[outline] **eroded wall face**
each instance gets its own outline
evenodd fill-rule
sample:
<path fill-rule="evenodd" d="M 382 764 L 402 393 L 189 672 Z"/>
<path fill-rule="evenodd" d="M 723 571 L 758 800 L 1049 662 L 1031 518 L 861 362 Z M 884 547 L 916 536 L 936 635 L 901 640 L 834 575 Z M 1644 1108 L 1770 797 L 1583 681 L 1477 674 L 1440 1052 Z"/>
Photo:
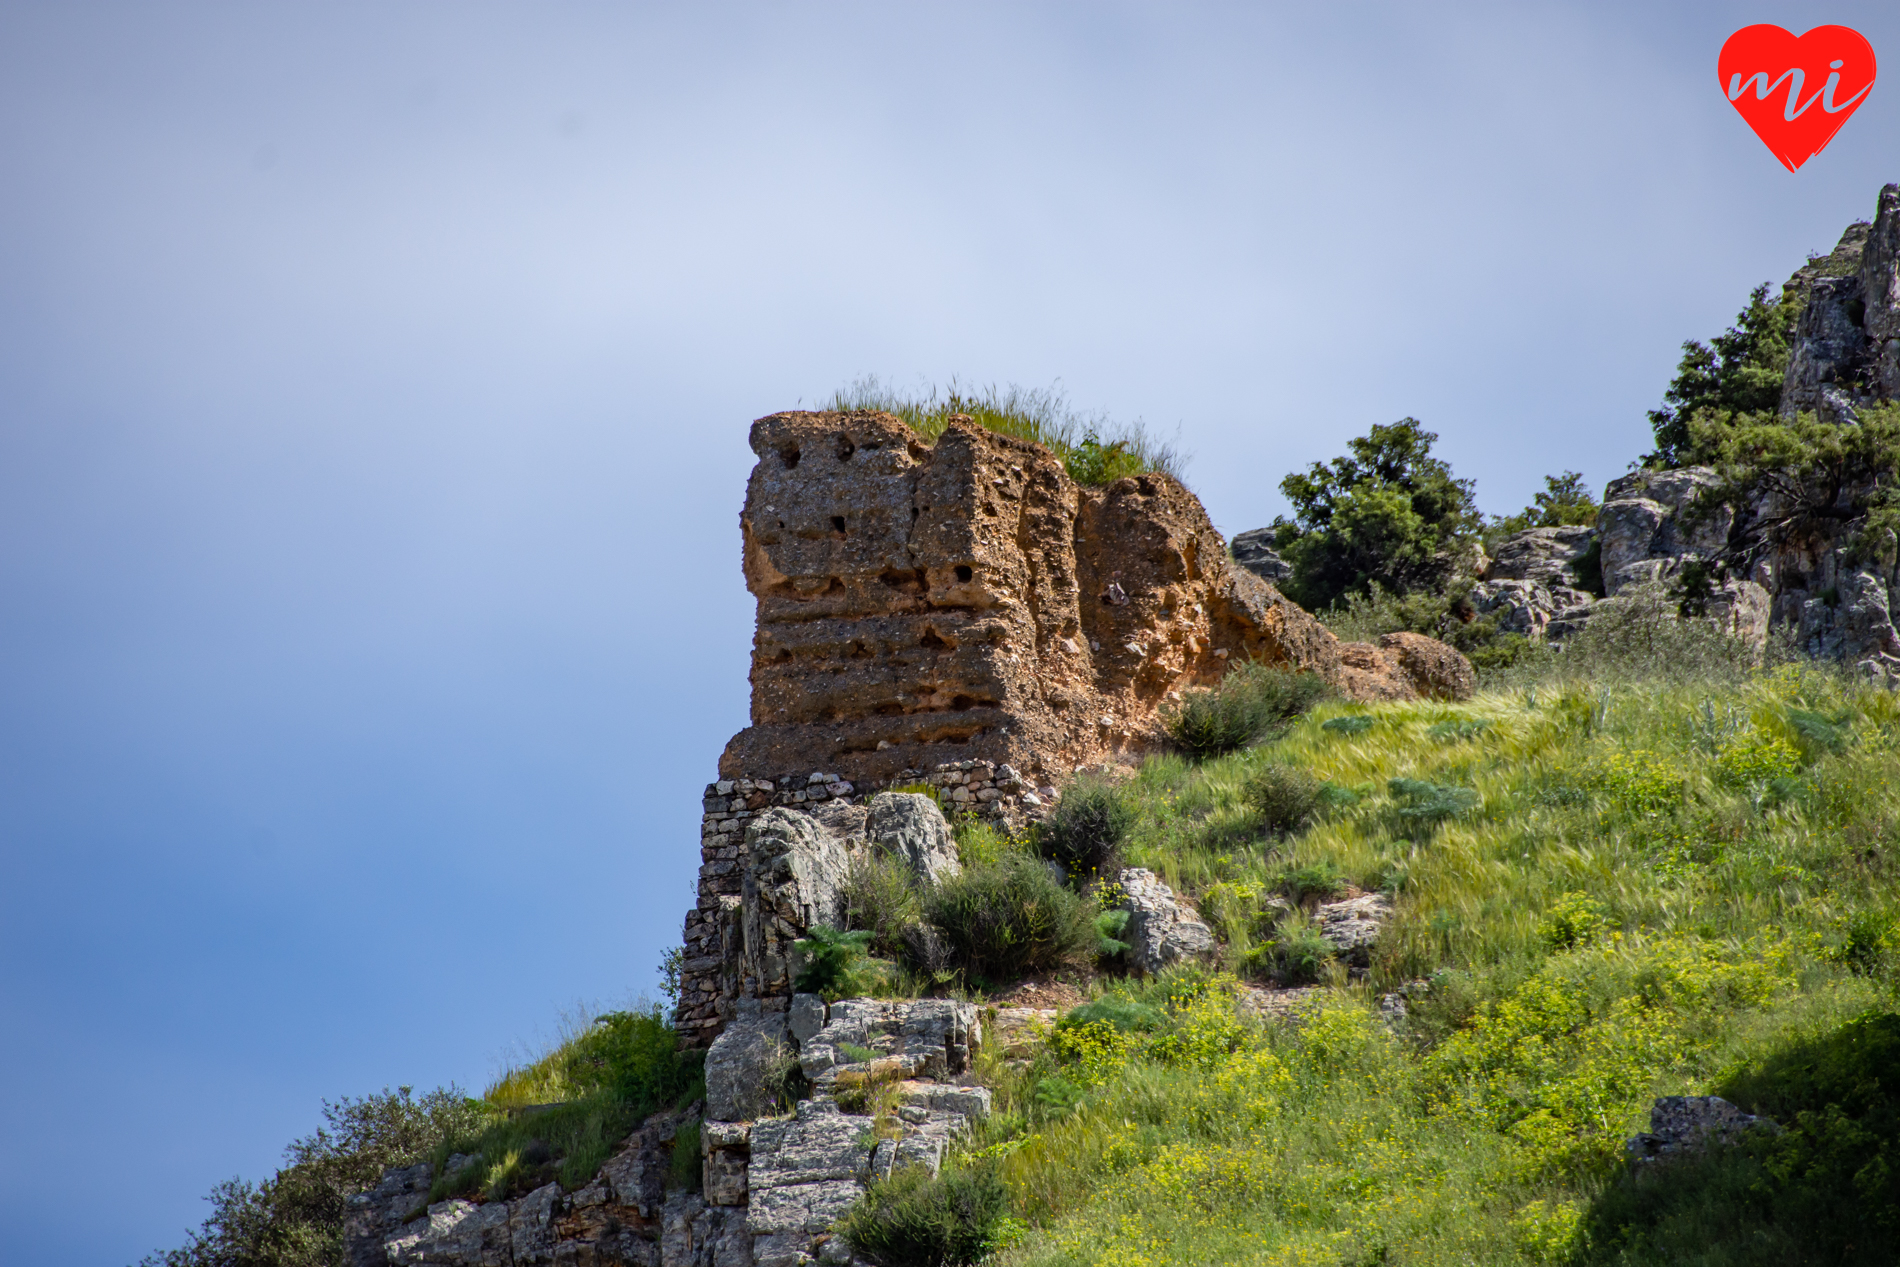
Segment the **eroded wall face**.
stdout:
<path fill-rule="evenodd" d="M 959 422 L 927 446 L 899 420 L 883 414 L 786 413 L 759 420 L 750 438 L 758 457 L 742 518 L 745 576 L 758 601 L 751 726 L 730 742 L 719 770 L 726 779 L 797 768 L 836 770 L 855 782 L 876 783 L 968 758 L 1013 763 L 1028 772 L 1065 769 L 1153 741 L 1157 709 L 1171 691 L 1219 676 L 1229 655 L 1247 652 L 1268 660 L 1326 661 L 1331 635 L 1256 579 L 1227 563 L 1224 544 L 1193 496 L 1166 476 L 1135 476 L 1103 490 L 1079 489 L 1048 451 Z"/>

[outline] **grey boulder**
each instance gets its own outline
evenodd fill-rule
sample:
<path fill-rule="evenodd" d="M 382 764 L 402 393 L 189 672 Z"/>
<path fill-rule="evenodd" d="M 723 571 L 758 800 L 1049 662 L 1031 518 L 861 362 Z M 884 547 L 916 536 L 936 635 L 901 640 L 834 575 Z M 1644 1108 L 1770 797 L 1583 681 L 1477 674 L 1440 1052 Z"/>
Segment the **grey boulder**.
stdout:
<path fill-rule="evenodd" d="M 931 884 L 958 875 L 961 869 L 956 846 L 950 827 L 941 810 L 932 798 L 923 794 L 888 792 L 872 797 L 869 809 L 868 836 L 873 848 L 904 861 L 921 882 Z"/>
<path fill-rule="evenodd" d="M 1124 894 L 1123 906 L 1131 914 L 1124 937 L 1131 946 L 1129 955 L 1143 973 L 1157 973 L 1171 963 L 1204 955 L 1215 948 L 1215 940 L 1209 928 L 1152 872 L 1144 868 L 1126 868 L 1120 873 L 1119 882 Z"/>

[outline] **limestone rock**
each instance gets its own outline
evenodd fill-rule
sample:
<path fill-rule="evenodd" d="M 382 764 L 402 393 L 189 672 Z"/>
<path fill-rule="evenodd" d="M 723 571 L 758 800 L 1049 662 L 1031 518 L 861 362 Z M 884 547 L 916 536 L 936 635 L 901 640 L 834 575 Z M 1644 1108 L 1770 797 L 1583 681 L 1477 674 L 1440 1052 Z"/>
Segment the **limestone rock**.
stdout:
<path fill-rule="evenodd" d="M 1573 569 L 1586 554 L 1595 536 L 1595 529 L 1587 526 L 1533 528 L 1516 533 L 1502 541 L 1483 573 L 1485 581 L 1514 580 L 1534 582 L 1548 589 L 1575 588 L 1578 581 Z"/>
<path fill-rule="evenodd" d="M 745 868 L 741 903 L 742 931 L 738 972 L 744 982 L 742 993 L 753 997 L 788 996 L 793 972 L 793 943 L 815 925 L 841 926 L 843 918 L 843 891 L 851 859 L 840 839 L 820 829 L 810 816 L 795 810 L 771 807 L 753 819 L 745 832 Z"/>
<path fill-rule="evenodd" d="M 956 876 L 961 870 L 956 843 L 943 813 L 931 797 L 916 793 L 883 793 L 871 798 L 868 832 L 872 847 L 903 860 L 920 881 L 931 884 Z"/>
<path fill-rule="evenodd" d="M 890 1057 L 903 1057 L 914 1072 L 937 1078 L 955 1077 L 967 1071 L 973 1049 L 981 1043 L 981 1028 L 976 1005 L 947 999 L 900 1001 L 849 999 L 832 1004 L 828 1024 L 800 1048 L 800 1063 L 807 1078 L 820 1083 L 838 1066 L 852 1063 L 842 1048 L 847 1044 Z"/>
<path fill-rule="evenodd" d="M 1130 957 L 1140 971 L 1152 974 L 1177 961 L 1193 958 L 1212 952 L 1216 944 L 1210 930 L 1189 907 L 1178 901 L 1170 888 L 1146 868 L 1126 868 L 1117 877 L 1124 894 L 1123 906 L 1131 914 L 1124 937 L 1130 944 Z"/>
<path fill-rule="evenodd" d="M 1234 561 L 1269 583 L 1277 584 L 1291 574 L 1291 568 L 1272 547 L 1275 532 L 1270 528 L 1260 528 L 1237 534 L 1230 542 L 1230 551 Z"/>
<path fill-rule="evenodd" d="M 755 1234 L 792 1233 L 814 1234 L 828 1230 L 864 1190 L 876 1141 L 871 1117 L 839 1113 L 835 1105 L 805 1100 L 792 1117 L 764 1120 L 753 1126 L 748 1227 Z"/>
<path fill-rule="evenodd" d="M 1734 518 L 1733 507 L 1717 506 L 1707 515 L 1699 518 L 1688 513 L 1719 480 L 1709 467 L 1691 467 L 1666 471 L 1637 471 L 1611 482 L 1606 489 L 1597 524 L 1605 591 L 1613 597 L 1624 587 L 1674 576 L 1684 558 L 1706 559 L 1714 556 L 1726 544 Z"/>
<path fill-rule="evenodd" d="M 821 996 L 808 993 L 793 994 L 788 1014 L 788 1024 L 793 1040 L 802 1047 L 823 1028 L 828 1018 L 826 1004 Z"/>
<path fill-rule="evenodd" d="M 707 1117 L 714 1121 L 740 1121 L 755 1118 L 774 1110 L 767 1088 L 769 1070 L 785 1056 L 788 1031 L 784 1014 L 765 1012 L 733 1020 L 713 1043 L 706 1056 Z"/>
<path fill-rule="evenodd" d="M 1674 1096 L 1657 1098 L 1652 1108 L 1650 1132 L 1633 1137 L 1626 1145 L 1626 1153 L 1637 1164 L 1697 1150 L 1721 1142 L 1750 1127 L 1763 1126 L 1773 1129 L 1775 1124 L 1745 1112 L 1730 1102 L 1716 1096 Z"/>
<path fill-rule="evenodd" d="M 1343 959 L 1363 967 L 1369 963 L 1370 952 L 1392 911 L 1391 902 L 1381 894 L 1370 894 L 1359 897 L 1320 905 L 1314 914 L 1321 935 Z"/>

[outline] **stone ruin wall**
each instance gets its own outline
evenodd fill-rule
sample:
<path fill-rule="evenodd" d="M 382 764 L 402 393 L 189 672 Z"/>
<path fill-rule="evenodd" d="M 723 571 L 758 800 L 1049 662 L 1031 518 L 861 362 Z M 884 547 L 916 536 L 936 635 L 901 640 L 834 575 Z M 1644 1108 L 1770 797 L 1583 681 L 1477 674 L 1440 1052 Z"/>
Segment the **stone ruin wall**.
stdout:
<path fill-rule="evenodd" d="M 1160 709 L 1185 689 L 1218 681 L 1229 665 L 1248 660 L 1310 668 L 1356 699 L 1413 698 L 1469 666 L 1443 645 L 1411 634 L 1344 646 L 1321 624 L 1248 570 L 1235 565 L 1198 499 L 1167 475 L 1142 474 L 1099 489 L 1078 486 L 1050 451 L 956 419 L 933 446 L 889 414 L 790 412 L 759 419 L 749 437 L 757 457 L 741 518 L 744 577 L 758 604 L 752 667 L 751 725 L 731 740 L 704 795 L 698 901 L 686 918 L 678 1025 L 687 1042 L 709 1045 L 744 998 L 784 1008 L 790 985 L 749 970 L 742 931 L 748 823 L 768 809 L 862 804 L 876 791 L 926 782 L 960 805 L 1016 830 L 1043 811 L 1056 786 L 1081 767 L 1132 759 L 1160 742 Z M 794 919 L 774 937 L 803 935 Z"/>

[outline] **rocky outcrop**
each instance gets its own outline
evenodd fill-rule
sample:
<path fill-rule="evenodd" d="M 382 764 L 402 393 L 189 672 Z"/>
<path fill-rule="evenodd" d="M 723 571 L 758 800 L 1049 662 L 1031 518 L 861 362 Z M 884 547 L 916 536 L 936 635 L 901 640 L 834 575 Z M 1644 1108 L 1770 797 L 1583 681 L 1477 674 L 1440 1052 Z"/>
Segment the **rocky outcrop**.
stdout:
<path fill-rule="evenodd" d="M 1237 534 L 1230 543 L 1230 553 L 1234 562 L 1252 572 L 1263 580 L 1276 585 L 1291 574 L 1291 566 L 1284 561 L 1273 547 L 1274 535 L 1273 528 L 1260 528 Z"/>
<path fill-rule="evenodd" d="M 1122 905 L 1130 914 L 1124 935 L 1130 946 L 1129 958 L 1140 973 L 1155 974 L 1172 963 L 1201 957 L 1214 951 L 1215 940 L 1207 925 L 1152 872 L 1144 868 L 1126 868 L 1117 877 L 1123 896 Z"/>
<path fill-rule="evenodd" d="M 1368 895 L 1322 904 L 1315 910 L 1315 919 L 1321 936 L 1341 959 L 1353 967 L 1364 968 L 1369 965 L 1371 950 L 1392 913 L 1390 900 L 1379 894 Z"/>
<path fill-rule="evenodd" d="M 494 1267 L 581 1266 L 593 1267 L 735 1267 L 752 1261 L 743 1216 L 711 1208 L 698 1194 L 665 1191 L 674 1146 L 683 1128 L 697 1121 L 696 1111 L 651 1117 L 625 1141 L 589 1184 L 570 1194 L 551 1181 L 514 1200 L 479 1202 L 457 1198 L 429 1204 L 426 1198 L 436 1173 L 428 1162 L 387 1172 L 375 1187 L 349 1199 L 345 1217 L 344 1260 L 348 1267 Z"/>
<path fill-rule="evenodd" d="M 932 884 L 959 874 L 961 869 L 956 846 L 948 823 L 935 801 L 929 796 L 917 793 L 883 793 L 872 798 L 869 808 L 869 829 L 878 849 L 902 860 L 923 883 Z"/>
<path fill-rule="evenodd" d="M 1341 677 L 1349 697 L 1365 700 L 1407 701 L 1422 698 L 1446 700 L 1466 700 L 1475 692 L 1476 674 L 1466 657 L 1440 641 L 1414 633 L 1401 632 L 1382 635 L 1377 643 L 1341 643 Z"/>
<path fill-rule="evenodd" d="M 1748 1113 L 1724 1099 L 1714 1096 L 1672 1096 L 1658 1098 L 1652 1107 L 1650 1132 L 1634 1136 L 1626 1145 L 1626 1154 L 1638 1165 L 1693 1152 L 1721 1143 L 1750 1128 L 1779 1129 L 1770 1121 Z"/>

